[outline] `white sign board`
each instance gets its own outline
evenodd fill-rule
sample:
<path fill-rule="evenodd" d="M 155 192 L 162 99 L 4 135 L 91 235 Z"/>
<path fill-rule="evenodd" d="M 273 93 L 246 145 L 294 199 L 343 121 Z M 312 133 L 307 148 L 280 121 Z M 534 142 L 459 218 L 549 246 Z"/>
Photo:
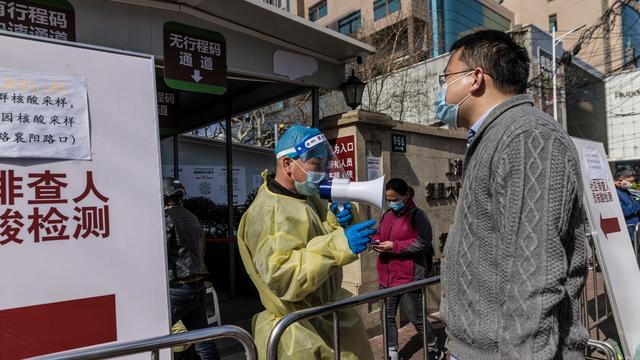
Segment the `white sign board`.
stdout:
<path fill-rule="evenodd" d="M 50 74 L 52 79 L 86 79 L 76 90 L 88 96 L 92 155 L 89 161 L 39 159 L 22 159 L 22 152 L 28 153 L 30 148 L 15 148 L 17 159 L 0 159 L 0 271 L 3 275 L 0 303 L 0 359 L 22 358 L 110 342 L 124 342 L 168 334 L 170 325 L 167 289 L 166 248 L 164 234 L 154 67 L 154 57 L 76 44 L 62 44 L 39 38 L 25 38 L 16 34 L 0 33 L 0 48 L 7 49 L 0 58 L 0 68 L 11 68 L 13 75 L 19 78 L 36 72 Z M 81 107 L 81 100 L 73 100 L 73 104 Z"/>
<path fill-rule="evenodd" d="M 367 179 L 370 180 L 374 180 L 378 178 L 383 175 L 382 164 L 382 158 L 380 157 L 368 157 L 366 158 L 367 166 Z"/>
<path fill-rule="evenodd" d="M 197 166 L 185 165 L 180 167 L 180 180 L 185 188 L 187 197 L 205 197 L 210 199 L 217 204 L 227 204 L 227 176 L 226 167 L 222 166 Z M 233 201 L 234 205 L 243 204 L 246 200 L 247 196 L 246 185 L 246 170 L 244 166 L 234 167 L 233 178 Z M 163 168 L 163 176 L 173 176 L 173 166 L 165 166 Z"/>
<path fill-rule="evenodd" d="M 86 87 L 84 80 L 78 77 L 29 71 L 22 69 L 12 69 L 0 68 L 0 158 L 34 158 L 77 159 L 90 160 L 89 120 Z"/>
<path fill-rule="evenodd" d="M 638 267 L 611 173 L 603 160 L 606 156 L 602 143 L 573 138 L 580 157 L 582 175 L 584 186 L 584 201 L 589 217 L 590 226 L 593 232 L 598 258 L 603 272 L 608 293 L 625 354 L 633 354 L 634 349 L 640 344 L 640 271 Z"/>

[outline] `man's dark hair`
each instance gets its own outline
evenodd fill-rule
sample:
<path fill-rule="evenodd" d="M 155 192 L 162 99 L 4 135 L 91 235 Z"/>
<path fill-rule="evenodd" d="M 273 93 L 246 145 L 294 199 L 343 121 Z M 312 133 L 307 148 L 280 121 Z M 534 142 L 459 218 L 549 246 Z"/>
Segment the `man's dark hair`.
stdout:
<path fill-rule="evenodd" d="M 466 36 L 456 41 L 450 48 L 450 53 L 460 49 L 460 60 L 471 68 L 479 67 L 492 78 L 497 89 L 504 93 L 512 93 L 521 94 L 526 92 L 529 70 L 530 60 L 526 49 L 520 46 L 505 32 L 494 30 L 482 30 Z"/>

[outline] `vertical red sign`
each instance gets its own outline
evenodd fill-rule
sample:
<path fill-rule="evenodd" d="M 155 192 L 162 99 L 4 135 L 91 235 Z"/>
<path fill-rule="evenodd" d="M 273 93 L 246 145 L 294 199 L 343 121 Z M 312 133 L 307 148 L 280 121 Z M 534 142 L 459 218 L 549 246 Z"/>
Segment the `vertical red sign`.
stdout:
<path fill-rule="evenodd" d="M 338 164 L 332 163 L 331 166 L 331 171 L 334 175 L 337 171 L 336 170 L 340 165 L 345 172 L 347 177 L 352 181 L 356 181 L 356 162 L 355 139 L 355 135 L 349 135 L 330 140 L 329 141 L 333 148 L 337 159 Z"/>

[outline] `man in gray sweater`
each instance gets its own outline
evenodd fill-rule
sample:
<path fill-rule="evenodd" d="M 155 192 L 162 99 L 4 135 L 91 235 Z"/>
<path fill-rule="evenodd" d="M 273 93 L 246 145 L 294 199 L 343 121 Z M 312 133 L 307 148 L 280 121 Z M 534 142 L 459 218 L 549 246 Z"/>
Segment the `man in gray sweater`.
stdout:
<path fill-rule="evenodd" d="M 569 136 L 550 116 L 534 107 L 531 97 L 525 95 L 529 71 L 529 60 L 526 50 L 518 45 L 505 33 L 491 30 L 477 32 L 461 38 L 450 49 L 451 57 L 440 80 L 442 87 L 435 105 L 438 117 L 448 125 L 468 128 L 468 148 L 463 165 L 463 187 L 455 213 L 453 226 L 444 249 L 442 260 L 442 290 L 441 313 L 447 327 L 448 343 L 453 358 L 458 360 L 513 359 L 583 359 L 588 334 L 579 319 L 578 299 L 586 281 L 587 269 L 580 168 L 576 150 Z"/>

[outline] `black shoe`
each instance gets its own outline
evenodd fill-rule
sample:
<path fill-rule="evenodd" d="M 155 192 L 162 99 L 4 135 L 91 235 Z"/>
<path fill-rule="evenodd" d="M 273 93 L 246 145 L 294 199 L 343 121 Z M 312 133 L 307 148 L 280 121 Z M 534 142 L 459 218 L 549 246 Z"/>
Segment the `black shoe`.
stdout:
<path fill-rule="evenodd" d="M 428 351 L 430 360 L 441 360 L 444 358 L 444 354 L 441 350 L 436 347 L 438 346 L 434 344 L 433 346 L 429 346 Z"/>

